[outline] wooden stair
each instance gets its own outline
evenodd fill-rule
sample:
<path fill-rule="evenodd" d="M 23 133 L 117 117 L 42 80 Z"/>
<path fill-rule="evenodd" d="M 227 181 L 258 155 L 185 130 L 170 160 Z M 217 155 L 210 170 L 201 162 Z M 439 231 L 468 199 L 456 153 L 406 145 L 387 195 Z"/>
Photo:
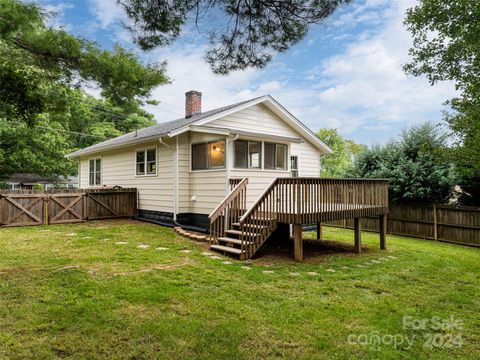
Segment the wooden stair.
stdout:
<path fill-rule="evenodd" d="M 242 243 L 244 243 L 244 247 L 252 246 L 254 243 L 254 241 L 246 241 L 242 242 L 241 238 L 242 234 L 241 227 L 239 223 L 232 224 L 232 229 L 225 230 L 225 236 L 220 237 L 216 240 L 219 243 L 210 245 L 210 249 L 221 253 L 225 255 L 229 255 L 237 257 L 241 260 L 246 259 L 247 253 L 246 249 L 242 249 Z M 247 232 L 248 236 L 255 238 L 259 236 L 259 234 L 255 232 Z"/>
<path fill-rule="evenodd" d="M 221 253 L 227 255 L 235 256 L 241 260 L 251 258 L 276 229 L 277 225 L 276 219 L 271 216 L 272 212 L 265 211 L 266 209 L 264 202 L 265 196 L 269 195 L 272 189 L 273 182 L 252 206 L 250 209 L 246 210 L 246 203 L 245 190 L 249 179 L 243 179 L 226 197 L 209 216 L 210 222 L 210 249 Z"/>

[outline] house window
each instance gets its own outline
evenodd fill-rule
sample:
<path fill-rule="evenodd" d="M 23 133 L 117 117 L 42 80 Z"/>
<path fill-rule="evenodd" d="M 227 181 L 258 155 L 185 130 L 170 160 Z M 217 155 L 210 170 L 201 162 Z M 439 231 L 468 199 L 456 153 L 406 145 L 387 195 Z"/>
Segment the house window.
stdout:
<path fill-rule="evenodd" d="M 261 142 L 255 141 L 238 140 L 234 142 L 234 168 L 261 168 Z"/>
<path fill-rule="evenodd" d="M 147 175 L 157 175 L 157 153 L 156 148 L 152 149 L 148 149 L 139 151 L 136 152 L 136 175 L 140 176 Z"/>
<path fill-rule="evenodd" d="M 192 170 L 220 169 L 225 167 L 225 140 L 217 141 L 196 144 L 192 144 Z"/>
<path fill-rule="evenodd" d="M 264 158 L 264 168 L 268 169 L 287 170 L 287 145 L 270 143 L 264 143 L 264 150 L 265 153 Z"/>
<path fill-rule="evenodd" d="M 297 178 L 299 174 L 298 173 L 298 156 L 294 155 L 290 157 L 290 168 L 292 177 Z"/>
<path fill-rule="evenodd" d="M 11 183 L 10 185 L 10 189 L 13 190 L 21 190 L 21 185 L 18 183 Z"/>
<path fill-rule="evenodd" d="M 97 186 L 101 185 L 101 160 L 102 159 L 99 158 L 95 159 L 91 159 L 89 162 L 89 186 Z"/>

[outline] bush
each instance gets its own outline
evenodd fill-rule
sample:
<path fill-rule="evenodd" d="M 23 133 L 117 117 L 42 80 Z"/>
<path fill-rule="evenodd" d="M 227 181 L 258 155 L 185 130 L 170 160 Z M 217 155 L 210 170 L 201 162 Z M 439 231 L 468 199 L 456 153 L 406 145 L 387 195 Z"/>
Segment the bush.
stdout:
<path fill-rule="evenodd" d="M 348 177 L 387 178 L 390 182 L 389 190 L 391 200 L 395 201 L 422 202 L 431 202 L 440 203 L 447 202 L 453 186 L 457 184 L 458 180 L 454 166 L 442 154 L 447 148 L 445 139 L 432 124 L 427 123 L 412 128 L 403 132 L 399 141 L 392 141 L 383 146 L 375 146 L 360 154 L 355 161 L 353 169 L 348 173 Z"/>

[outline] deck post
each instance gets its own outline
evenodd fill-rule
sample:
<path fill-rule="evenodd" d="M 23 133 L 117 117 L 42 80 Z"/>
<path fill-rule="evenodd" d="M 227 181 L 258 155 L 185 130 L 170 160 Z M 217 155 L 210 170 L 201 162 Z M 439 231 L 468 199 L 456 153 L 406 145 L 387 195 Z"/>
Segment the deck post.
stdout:
<path fill-rule="evenodd" d="M 361 254 L 361 219 L 359 218 L 354 218 L 354 232 L 355 248 L 355 252 L 359 254 L 360 252 Z"/>
<path fill-rule="evenodd" d="M 323 240 L 323 227 L 321 222 L 317 222 L 317 240 Z"/>
<path fill-rule="evenodd" d="M 379 225 L 380 245 L 380 249 L 382 250 L 386 250 L 386 246 L 387 228 L 387 214 L 383 214 L 379 216 L 380 227 Z"/>
<path fill-rule="evenodd" d="M 300 224 L 295 224 L 293 225 L 294 239 L 294 257 L 295 261 L 302 262 L 303 260 L 303 252 L 302 231 L 302 225 Z"/>

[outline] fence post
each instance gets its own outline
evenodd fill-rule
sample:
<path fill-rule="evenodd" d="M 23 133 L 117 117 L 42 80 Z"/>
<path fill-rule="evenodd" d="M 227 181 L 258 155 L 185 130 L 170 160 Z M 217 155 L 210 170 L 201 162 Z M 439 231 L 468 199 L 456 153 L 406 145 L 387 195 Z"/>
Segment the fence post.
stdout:
<path fill-rule="evenodd" d="M 438 232 L 437 215 L 436 206 L 434 203 L 433 208 L 433 212 L 434 230 L 434 240 L 437 241 L 438 239 Z"/>
<path fill-rule="evenodd" d="M 44 222 L 45 220 L 45 225 L 48 225 L 49 223 L 49 195 L 47 194 L 45 194 L 44 201 L 44 207 L 45 215 Z"/>

